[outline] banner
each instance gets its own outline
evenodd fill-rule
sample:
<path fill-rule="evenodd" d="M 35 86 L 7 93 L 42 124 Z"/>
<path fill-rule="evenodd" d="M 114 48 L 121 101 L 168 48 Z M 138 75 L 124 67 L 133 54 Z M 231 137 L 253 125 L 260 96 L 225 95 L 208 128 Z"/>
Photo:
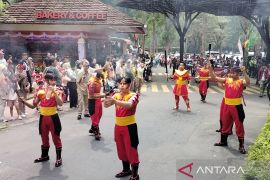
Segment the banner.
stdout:
<path fill-rule="evenodd" d="M 238 44 L 238 48 L 241 55 L 243 56 L 243 50 L 242 45 L 239 37 Z"/>

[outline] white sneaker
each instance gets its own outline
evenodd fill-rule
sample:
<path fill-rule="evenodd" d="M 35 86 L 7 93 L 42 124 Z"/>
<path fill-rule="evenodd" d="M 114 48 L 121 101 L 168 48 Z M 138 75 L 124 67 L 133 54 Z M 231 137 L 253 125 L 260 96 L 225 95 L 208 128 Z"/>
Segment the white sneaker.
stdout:
<path fill-rule="evenodd" d="M 9 119 L 12 121 L 16 120 L 15 119 L 13 116 Z"/>
<path fill-rule="evenodd" d="M 24 114 L 22 114 L 21 117 L 25 118 L 27 116 Z"/>
<path fill-rule="evenodd" d="M 4 119 L 3 122 L 8 122 L 8 120 L 6 119 Z"/>
<path fill-rule="evenodd" d="M 18 120 L 22 120 L 22 116 L 20 114 L 18 117 Z"/>

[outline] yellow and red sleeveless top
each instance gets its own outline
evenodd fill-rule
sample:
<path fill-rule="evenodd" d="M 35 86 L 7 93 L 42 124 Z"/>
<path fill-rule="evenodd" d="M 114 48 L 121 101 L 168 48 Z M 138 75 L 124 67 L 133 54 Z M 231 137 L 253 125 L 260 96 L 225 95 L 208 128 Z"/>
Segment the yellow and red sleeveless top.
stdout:
<path fill-rule="evenodd" d="M 202 67 L 199 71 L 199 77 L 200 81 L 207 81 L 209 78 L 209 70 L 203 67 L 203 69 Z"/>
<path fill-rule="evenodd" d="M 244 85 L 243 80 L 239 79 L 240 80 L 234 80 L 231 78 L 226 78 L 225 85 L 225 104 L 228 105 L 238 105 L 242 104 L 242 96 L 244 88 Z"/>
<path fill-rule="evenodd" d="M 121 107 L 116 105 L 116 117 L 115 121 L 116 125 L 121 126 L 125 126 L 136 123 L 136 119 L 135 116 L 137 105 L 139 101 L 139 96 L 137 93 L 133 93 L 129 92 L 129 93 L 123 96 L 119 93 L 117 93 L 113 96 L 116 100 L 129 102 L 130 100 L 132 103 L 132 107 L 129 109 Z"/>
<path fill-rule="evenodd" d="M 88 83 L 88 94 L 89 96 L 100 95 L 101 91 L 102 84 L 100 79 L 99 81 L 99 79 L 95 77 L 91 77 Z"/>
<path fill-rule="evenodd" d="M 44 89 L 42 89 L 38 91 L 36 95 L 40 100 L 40 106 L 39 110 L 41 115 L 46 116 L 51 116 L 57 114 L 57 104 L 55 96 L 56 95 L 52 93 L 50 98 L 48 100 L 46 97 L 47 92 L 48 94 L 48 89 L 46 88 Z"/>
<path fill-rule="evenodd" d="M 174 84 L 179 85 L 186 85 L 188 80 L 190 80 L 190 75 L 188 71 L 186 70 L 182 71 L 178 70 L 177 69 L 174 75 L 173 74 L 173 79 L 176 80 L 176 83 Z"/>

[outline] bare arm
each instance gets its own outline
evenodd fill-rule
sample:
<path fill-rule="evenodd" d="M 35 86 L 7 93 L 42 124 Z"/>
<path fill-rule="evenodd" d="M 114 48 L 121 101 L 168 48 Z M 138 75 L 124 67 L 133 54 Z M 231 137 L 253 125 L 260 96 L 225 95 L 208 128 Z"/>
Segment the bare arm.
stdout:
<path fill-rule="evenodd" d="M 133 102 L 132 101 L 124 102 L 126 101 L 121 101 L 114 99 L 114 104 L 121 107 L 128 109 L 132 108 L 133 104 Z"/>
<path fill-rule="evenodd" d="M 63 104 L 63 103 L 62 99 L 59 97 L 60 96 L 55 93 L 55 95 L 56 101 L 58 106 L 62 106 Z"/>
<path fill-rule="evenodd" d="M 115 104 L 117 106 L 118 106 L 128 109 L 132 108 L 133 104 L 132 100 L 125 102 L 126 101 L 121 101 L 117 100 L 113 97 L 107 97 L 104 102 L 104 107 L 106 108 L 110 107 Z"/>
<path fill-rule="evenodd" d="M 244 66 L 242 67 L 241 68 L 241 69 L 243 73 L 244 79 L 245 79 L 244 84 L 245 86 L 249 86 L 250 84 L 250 79 L 246 72 L 246 70 Z"/>
<path fill-rule="evenodd" d="M 26 99 L 22 98 L 23 97 L 18 97 L 19 101 L 20 101 L 26 106 L 32 109 L 36 108 L 40 101 L 38 98 L 34 99 L 33 104 L 27 102 Z"/>

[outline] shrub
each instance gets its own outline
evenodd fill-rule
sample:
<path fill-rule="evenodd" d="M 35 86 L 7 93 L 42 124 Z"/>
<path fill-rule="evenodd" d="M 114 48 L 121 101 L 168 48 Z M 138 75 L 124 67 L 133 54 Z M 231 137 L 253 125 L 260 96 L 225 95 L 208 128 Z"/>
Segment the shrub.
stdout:
<path fill-rule="evenodd" d="M 245 173 L 242 178 L 246 180 L 265 180 L 270 179 L 270 115 L 269 113 L 267 120 L 267 121 L 263 128 L 261 132 L 254 143 L 249 150 L 247 160 L 245 167 Z"/>

